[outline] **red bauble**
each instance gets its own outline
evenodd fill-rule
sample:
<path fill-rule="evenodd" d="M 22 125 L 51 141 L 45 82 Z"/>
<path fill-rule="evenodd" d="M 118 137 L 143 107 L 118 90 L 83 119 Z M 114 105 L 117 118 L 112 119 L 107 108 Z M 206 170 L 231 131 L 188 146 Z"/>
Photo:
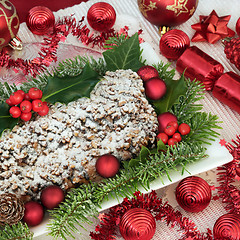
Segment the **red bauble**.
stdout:
<path fill-rule="evenodd" d="M 137 73 L 143 81 L 146 81 L 154 77 L 158 77 L 159 76 L 158 72 L 154 67 L 147 65 L 146 65 L 142 67 L 137 71 Z"/>
<path fill-rule="evenodd" d="M 214 239 L 230 239 L 239 240 L 240 238 L 240 216 L 236 214 L 230 213 L 226 214 L 225 214 L 219 218 L 217 220 L 214 225 L 213 231 Z"/>
<path fill-rule="evenodd" d="M 158 131 L 160 132 L 164 132 L 164 130 L 166 127 L 168 123 L 173 121 L 177 122 L 177 117 L 173 114 L 169 112 L 165 112 L 157 116 L 159 126 L 158 127 Z"/>
<path fill-rule="evenodd" d="M 154 236 L 156 229 L 156 223 L 154 218 L 150 212 L 145 209 L 141 208 L 133 208 L 125 212 L 125 213 L 121 219 L 119 226 L 120 231 L 122 235 L 125 240 L 150 240 Z"/>
<path fill-rule="evenodd" d="M 63 190 L 59 187 L 55 185 L 53 185 L 45 188 L 41 193 L 41 197 L 40 199 L 42 204 L 48 209 L 53 209 L 59 206 L 59 205 L 64 199 L 64 194 Z"/>
<path fill-rule="evenodd" d="M 161 54 L 170 60 L 177 60 L 182 54 L 190 45 L 190 40 L 186 33 L 183 32 L 183 31 L 176 29 L 172 29 L 163 35 L 160 40 L 159 46 Z"/>
<path fill-rule="evenodd" d="M 154 77 L 145 82 L 144 87 L 145 85 L 145 93 L 148 98 L 152 100 L 158 100 L 162 98 L 165 94 L 167 89 L 166 85 L 164 81 L 158 77 Z"/>
<path fill-rule="evenodd" d="M 30 201 L 25 204 L 25 210 L 24 214 L 23 221 L 27 223 L 28 226 L 35 226 L 41 223 L 43 219 L 44 215 L 44 211 L 43 206 L 39 203 L 34 201 Z"/>
<path fill-rule="evenodd" d="M 195 176 L 192 176 L 185 178 L 179 182 L 175 192 L 177 202 L 185 211 L 192 212 L 199 212 L 205 209 L 209 204 L 210 203 L 212 194 L 211 193 L 211 189 L 207 182 L 203 179 L 199 177 Z"/>
<path fill-rule="evenodd" d="M 89 24 L 93 29 L 97 31 L 102 32 L 106 31 L 112 28 L 116 20 L 116 13 L 113 7 L 109 4 L 105 2 L 98 2 L 94 4 L 93 4 L 88 11 L 87 15 L 87 19 Z"/>
<path fill-rule="evenodd" d="M 235 28 L 238 35 L 239 37 L 240 35 L 240 17 L 236 23 L 236 27 Z"/>
<path fill-rule="evenodd" d="M 36 6 L 29 10 L 29 12 L 27 18 L 26 23 L 31 32 L 35 34 L 40 35 L 46 34 L 50 32 L 50 30 L 52 30 L 55 23 L 55 18 L 52 12 L 49 8 L 42 6 Z"/>
<path fill-rule="evenodd" d="M 16 35 L 19 29 L 19 19 L 17 13 L 17 12 L 14 6 L 10 1 L 6 0 L 0 2 L 0 45 L 0 49 L 8 44 Z"/>
<path fill-rule="evenodd" d="M 99 175 L 105 178 L 114 177 L 117 173 L 119 171 L 120 165 L 119 160 L 115 157 L 113 155 L 108 154 L 101 156 L 96 162 L 96 170 Z"/>
<path fill-rule="evenodd" d="M 185 22 L 192 16 L 196 9 L 197 8 L 198 0 L 160 0 L 162 1 L 156 0 L 138 0 L 138 5 L 141 12 L 146 19 L 153 24 L 159 26 L 175 26 Z"/>

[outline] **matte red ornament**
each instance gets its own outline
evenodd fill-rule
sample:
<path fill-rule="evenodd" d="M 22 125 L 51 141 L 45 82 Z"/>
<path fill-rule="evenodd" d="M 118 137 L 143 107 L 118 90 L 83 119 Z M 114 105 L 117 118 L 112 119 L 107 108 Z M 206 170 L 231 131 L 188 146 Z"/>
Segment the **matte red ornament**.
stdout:
<path fill-rule="evenodd" d="M 108 154 L 100 156 L 96 162 L 96 165 L 95 165 L 97 173 L 101 176 L 105 178 L 107 178 L 114 177 L 117 173 L 119 171 L 120 165 L 119 161 L 115 156 Z"/>
<path fill-rule="evenodd" d="M 125 240 L 150 240 L 154 236 L 156 229 L 156 223 L 154 218 L 150 212 L 145 209 L 141 208 L 133 208 L 125 212 L 125 213 L 121 219 L 119 226 L 120 231 L 122 236 Z"/>
<path fill-rule="evenodd" d="M 230 213 L 226 214 L 225 214 L 219 218 L 217 220 L 214 225 L 213 231 L 214 239 L 226 239 L 239 240 L 240 238 L 240 216 L 236 214 Z"/>
<path fill-rule="evenodd" d="M 25 203 L 25 210 L 24 214 L 23 221 L 27 223 L 28 226 L 35 226 L 41 223 L 43 219 L 44 215 L 44 211 L 43 206 L 39 203 L 34 201 L 30 201 L 30 202 Z"/>
<path fill-rule="evenodd" d="M 89 24 L 93 29 L 97 31 L 102 32 L 109 30 L 112 28 L 116 20 L 116 13 L 113 7 L 109 4 L 105 2 L 98 2 L 94 4 L 93 4 L 88 11 L 87 15 L 87 19 Z"/>
<path fill-rule="evenodd" d="M 26 23 L 31 32 L 38 35 L 43 35 L 48 33 L 52 30 L 55 23 L 55 18 L 53 13 L 49 8 L 42 6 L 36 6 L 29 10 L 29 12 L 27 18 Z"/>
<path fill-rule="evenodd" d="M 143 16 L 151 23 L 158 26 L 175 26 L 183 23 L 187 21 L 194 13 L 197 7 L 198 1 L 199 0 L 160 0 L 162 1 L 156 0 L 138 0 L 138 6 Z"/>
<path fill-rule="evenodd" d="M 173 121 L 176 122 L 177 122 L 177 117 L 173 114 L 169 112 L 165 112 L 159 115 L 158 116 L 157 118 L 159 126 L 158 125 L 158 130 L 159 132 L 163 132 L 165 128 L 166 128 L 168 123 Z"/>
<path fill-rule="evenodd" d="M 187 34 L 185 33 L 181 30 L 176 29 L 172 29 L 163 35 L 160 40 L 159 46 L 161 54 L 170 60 L 177 60 L 190 45 L 190 40 Z"/>
<path fill-rule="evenodd" d="M 207 182 L 203 179 L 199 177 L 195 176 L 191 176 L 186 178 L 185 178 L 179 182 L 175 192 L 176 199 L 178 203 L 185 211 L 192 212 L 199 212 L 205 209 L 209 204 L 210 203 L 212 194 L 211 193 L 211 189 Z"/>
<path fill-rule="evenodd" d="M 146 65 L 142 67 L 137 71 L 137 73 L 143 81 L 146 81 L 154 77 L 158 77 L 159 75 L 158 70 L 157 72 L 156 68 L 153 67 L 148 65 Z"/>
<path fill-rule="evenodd" d="M 42 204 L 48 209 L 53 209 L 59 206 L 59 204 L 63 201 L 65 196 L 63 191 L 60 187 L 55 185 L 51 185 L 42 190 L 40 199 Z"/>
<path fill-rule="evenodd" d="M 235 29 L 239 37 L 240 35 L 240 17 L 236 23 Z"/>
<path fill-rule="evenodd" d="M 165 94 L 167 89 L 166 85 L 164 81 L 158 77 L 154 77 L 145 82 L 144 87 L 145 85 L 145 93 L 148 98 L 152 100 L 158 100 L 162 98 Z"/>
<path fill-rule="evenodd" d="M 0 2 L 0 49 L 8 44 L 16 35 L 19 29 L 19 18 L 17 14 L 16 8 L 14 6 L 10 1 L 6 0 Z"/>

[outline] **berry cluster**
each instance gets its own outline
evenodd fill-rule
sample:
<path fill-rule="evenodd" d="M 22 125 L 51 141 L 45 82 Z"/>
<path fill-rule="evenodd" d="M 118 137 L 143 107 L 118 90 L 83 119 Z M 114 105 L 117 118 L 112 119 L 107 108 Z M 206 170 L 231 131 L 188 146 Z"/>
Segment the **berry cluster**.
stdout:
<path fill-rule="evenodd" d="M 18 90 L 12 94 L 10 96 L 6 101 L 7 104 L 11 107 L 9 111 L 10 115 L 14 118 L 20 118 L 25 121 L 29 121 L 30 120 L 32 116 L 32 112 L 37 112 L 40 116 L 44 116 L 48 114 L 49 108 L 46 102 L 42 102 L 41 100 L 42 96 L 42 92 L 40 89 L 36 88 L 32 87 L 34 88 L 29 89 L 28 93 L 26 93 L 22 90 Z"/>
<path fill-rule="evenodd" d="M 179 126 L 176 121 L 172 121 L 167 124 L 168 125 L 164 128 L 164 132 L 162 132 L 157 135 L 157 140 L 161 139 L 163 143 L 172 146 L 181 141 L 182 140 L 182 136 L 186 135 L 190 133 L 191 129 L 189 125 L 185 123 L 181 123 Z"/>

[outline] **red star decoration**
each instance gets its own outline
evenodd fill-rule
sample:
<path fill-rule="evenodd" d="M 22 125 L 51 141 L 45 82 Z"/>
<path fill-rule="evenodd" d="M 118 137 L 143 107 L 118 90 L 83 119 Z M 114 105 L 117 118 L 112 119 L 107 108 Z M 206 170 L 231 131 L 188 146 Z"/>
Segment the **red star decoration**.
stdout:
<path fill-rule="evenodd" d="M 219 142 L 220 145 L 222 146 L 226 146 L 226 140 L 225 139 L 221 139 Z"/>
<path fill-rule="evenodd" d="M 217 42 L 217 41 L 226 37 L 232 37 L 236 34 L 235 33 L 234 31 L 227 27 L 227 25 L 231 17 L 231 15 L 220 17 L 217 14 L 214 10 L 213 10 L 209 16 L 204 16 L 200 15 L 200 22 L 191 26 L 196 32 L 192 38 L 192 42 L 206 41 L 213 44 Z"/>

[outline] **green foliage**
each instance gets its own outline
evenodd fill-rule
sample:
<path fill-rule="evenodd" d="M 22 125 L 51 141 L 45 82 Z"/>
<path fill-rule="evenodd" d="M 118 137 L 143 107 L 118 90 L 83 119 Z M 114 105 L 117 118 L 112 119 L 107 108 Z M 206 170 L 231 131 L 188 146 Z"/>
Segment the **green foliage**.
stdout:
<path fill-rule="evenodd" d="M 18 224 L 10 226 L 8 225 L 4 226 L 4 228 L 2 229 L 0 229 L 0 240 L 19 240 L 17 239 L 26 240 L 32 240 L 33 238 L 33 233 L 31 232 L 30 231 L 27 225 L 20 222 Z"/>

